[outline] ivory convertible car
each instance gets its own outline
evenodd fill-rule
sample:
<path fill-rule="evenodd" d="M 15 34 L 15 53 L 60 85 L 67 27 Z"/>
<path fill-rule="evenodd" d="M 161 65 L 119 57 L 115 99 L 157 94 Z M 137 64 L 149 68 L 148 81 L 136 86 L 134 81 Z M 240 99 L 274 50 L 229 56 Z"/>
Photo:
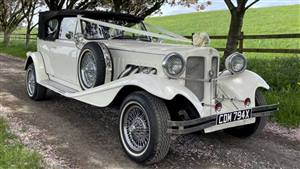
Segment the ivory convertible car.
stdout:
<path fill-rule="evenodd" d="M 222 130 L 234 136 L 241 137 L 248 137 L 260 131 L 266 125 L 266 117 L 277 110 L 277 104 L 271 105 L 266 105 L 261 90 L 269 88 L 268 84 L 257 74 L 246 69 L 247 61 L 243 54 L 235 53 L 226 59 L 226 70 L 219 72 L 220 57 L 218 51 L 210 47 L 199 47 L 191 45 L 191 41 L 183 37 L 154 26 L 144 23 L 142 18 L 122 14 L 94 11 L 63 10 L 59 11 L 42 12 L 39 16 L 39 28 L 37 43 L 37 52 L 28 52 L 25 66 L 26 72 L 26 88 L 29 97 L 34 100 L 41 100 L 45 98 L 46 90 L 49 89 L 66 97 L 72 98 L 94 106 L 103 107 L 109 106 L 119 109 L 119 132 L 121 144 L 129 157 L 138 163 L 149 164 L 157 162 L 163 159 L 169 151 L 171 134 L 186 134 L 199 131 L 207 133 Z"/>

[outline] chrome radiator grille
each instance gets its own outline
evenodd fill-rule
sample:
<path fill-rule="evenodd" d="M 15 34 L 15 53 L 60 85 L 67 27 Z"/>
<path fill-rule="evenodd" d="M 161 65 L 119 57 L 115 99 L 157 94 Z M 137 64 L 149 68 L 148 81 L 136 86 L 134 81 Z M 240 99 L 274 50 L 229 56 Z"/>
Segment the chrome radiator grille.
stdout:
<path fill-rule="evenodd" d="M 204 68 L 205 59 L 202 57 L 190 57 L 187 59 L 186 70 L 186 77 L 185 86 L 189 89 L 198 97 L 200 101 L 203 100 L 204 94 L 204 82 L 192 80 L 193 79 L 204 79 L 205 75 L 205 66 Z M 192 79 L 190 80 L 187 79 Z"/>
<path fill-rule="evenodd" d="M 212 79 L 213 78 L 217 78 L 218 76 L 219 68 L 218 57 L 214 57 L 212 58 L 212 62 L 211 66 L 212 64 L 211 70 L 213 73 Z M 214 98 L 218 97 L 217 96 L 217 81 L 212 81 L 213 93 Z"/>

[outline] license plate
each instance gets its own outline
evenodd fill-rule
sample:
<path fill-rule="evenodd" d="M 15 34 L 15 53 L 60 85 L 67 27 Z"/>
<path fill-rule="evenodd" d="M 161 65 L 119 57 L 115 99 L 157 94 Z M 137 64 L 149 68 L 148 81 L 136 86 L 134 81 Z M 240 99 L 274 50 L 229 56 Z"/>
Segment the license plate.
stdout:
<path fill-rule="evenodd" d="M 241 110 L 233 112 L 226 113 L 217 115 L 217 117 L 216 121 L 217 125 L 228 123 L 230 122 L 242 120 L 251 118 L 252 116 L 252 109 L 248 109 L 244 110 Z"/>

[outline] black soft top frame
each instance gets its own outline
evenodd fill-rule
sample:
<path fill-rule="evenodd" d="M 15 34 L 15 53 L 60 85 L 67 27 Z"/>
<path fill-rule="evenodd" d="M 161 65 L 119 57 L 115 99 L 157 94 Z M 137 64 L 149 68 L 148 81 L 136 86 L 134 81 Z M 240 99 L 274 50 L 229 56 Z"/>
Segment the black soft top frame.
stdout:
<path fill-rule="evenodd" d="M 104 19 L 111 20 L 122 20 L 130 22 L 135 22 L 137 23 L 143 21 L 143 18 L 137 17 L 132 15 L 126 14 L 117 13 L 100 11 L 93 11 L 75 10 L 62 10 L 58 11 L 50 11 L 40 12 L 39 15 L 39 21 L 38 36 L 41 40 L 46 38 L 46 30 L 48 21 L 55 18 L 60 20 L 65 17 L 76 17 L 77 15 L 81 15 L 88 18 L 100 20 L 106 20 Z"/>

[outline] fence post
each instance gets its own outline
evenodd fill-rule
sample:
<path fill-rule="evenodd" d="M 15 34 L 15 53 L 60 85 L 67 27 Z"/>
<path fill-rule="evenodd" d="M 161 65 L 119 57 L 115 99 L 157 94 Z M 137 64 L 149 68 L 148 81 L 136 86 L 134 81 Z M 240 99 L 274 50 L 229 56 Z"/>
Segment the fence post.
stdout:
<path fill-rule="evenodd" d="M 242 53 L 243 53 L 243 46 L 244 36 L 244 32 L 241 32 L 241 34 L 239 38 L 239 52 Z"/>
<path fill-rule="evenodd" d="M 195 33 L 193 31 L 191 39 L 192 37 L 191 41 L 192 39 L 192 46 L 194 44 L 193 40 L 193 36 Z"/>

